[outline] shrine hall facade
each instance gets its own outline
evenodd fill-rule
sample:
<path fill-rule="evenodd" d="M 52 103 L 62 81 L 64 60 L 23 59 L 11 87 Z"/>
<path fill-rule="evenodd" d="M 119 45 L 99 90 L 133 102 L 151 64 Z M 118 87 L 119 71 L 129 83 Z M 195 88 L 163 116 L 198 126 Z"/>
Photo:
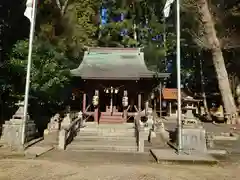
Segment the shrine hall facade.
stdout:
<path fill-rule="evenodd" d="M 144 59 L 144 54 L 141 49 L 133 48 L 89 48 L 84 54 L 83 59 L 78 68 L 71 70 L 71 74 L 74 78 L 74 88 L 78 90 L 72 93 L 75 97 L 76 93 L 82 103 L 81 103 L 83 114 L 86 115 L 91 116 L 93 120 L 99 123 L 122 123 L 126 122 L 138 112 L 144 112 L 145 104 L 150 98 L 154 85 L 154 78 L 156 81 L 156 77 L 161 81 L 169 77 L 169 73 L 156 73 L 147 69 Z"/>

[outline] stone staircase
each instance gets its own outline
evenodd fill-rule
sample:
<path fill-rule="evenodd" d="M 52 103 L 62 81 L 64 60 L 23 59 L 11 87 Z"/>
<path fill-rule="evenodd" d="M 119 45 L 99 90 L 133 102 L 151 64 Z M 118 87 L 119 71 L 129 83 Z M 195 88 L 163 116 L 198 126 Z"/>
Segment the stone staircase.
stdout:
<path fill-rule="evenodd" d="M 99 124 L 100 123 L 108 124 L 109 123 L 114 124 L 112 123 L 117 124 L 117 123 L 121 124 L 119 123 L 124 123 L 124 118 L 123 120 L 122 113 L 120 112 L 113 112 L 113 114 L 112 114 L 109 112 L 102 112 L 100 116 Z"/>
<path fill-rule="evenodd" d="M 136 141 L 134 124 L 129 124 L 126 123 L 122 124 L 98 124 L 100 125 L 92 124 L 87 124 L 87 127 L 83 128 L 81 128 L 77 135 L 71 143 L 67 146 L 66 150 L 77 151 L 98 151 L 119 152 L 137 152 L 137 145 Z"/>

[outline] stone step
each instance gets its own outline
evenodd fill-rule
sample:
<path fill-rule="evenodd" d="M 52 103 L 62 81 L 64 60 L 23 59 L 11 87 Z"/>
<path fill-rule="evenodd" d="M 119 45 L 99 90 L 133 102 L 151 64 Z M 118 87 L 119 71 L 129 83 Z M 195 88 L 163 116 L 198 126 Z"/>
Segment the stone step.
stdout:
<path fill-rule="evenodd" d="M 124 119 L 121 117 L 115 117 L 107 116 L 105 117 L 100 117 L 99 122 L 100 125 L 102 121 L 103 122 L 110 122 L 108 123 L 112 122 L 113 124 L 117 122 L 121 123 L 119 122 L 124 123 Z"/>
<path fill-rule="evenodd" d="M 121 133 L 128 132 L 135 132 L 135 129 L 131 128 L 127 129 L 123 129 L 109 128 L 82 128 L 84 129 L 80 129 L 80 132 L 97 132 L 95 133 L 100 132 L 123 132 Z"/>
<path fill-rule="evenodd" d="M 106 118 L 102 119 L 102 117 L 99 121 L 99 123 L 104 124 L 121 124 L 125 122 L 123 119 L 104 119 Z"/>
<path fill-rule="evenodd" d="M 123 120 L 122 116 L 102 116 L 101 115 L 100 120 L 103 119 L 116 121 L 117 120 Z"/>
<path fill-rule="evenodd" d="M 102 118 L 100 118 L 99 123 L 102 124 L 103 122 L 107 122 L 108 124 L 112 123 L 113 124 L 119 123 L 119 124 L 124 122 L 125 121 L 121 118 L 112 118 L 106 117 L 108 118 L 104 117 Z"/>
<path fill-rule="evenodd" d="M 127 131 L 117 131 L 111 130 L 113 131 L 107 130 L 94 130 L 92 131 L 79 131 L 78 134 L 83 134 L 90 135 L 94 134 L 92 135 L 104 135 L 102 136 L 107 135 L 115 135 L 113 134 L 118 135 L 119 135 L 123 136 L 121 135 L 128 136 L 135 135 L 135 131 L 129 130 L 130 131 L 125 130 Z"/>
<path fill-rule="evenodd" d="M 99 131 L 90 131 L 86 132 L 86 131 L 84 132 L 78 132 L 78 135 L 81 136 L 122 136 L 120 137 L 127 136 L 125 137 L 129 136 L 132 137 L 130 136 L 134 136 L 137 134 L 133 131 L 134 132 L 129 131 L 128 133 L 128 131 L 120 132 L 115 132 Z"/>
<path fill-rule="evenodd" d="M 115 132 L 105 131 L 86 131 L 84 132 L 78 132 L 78 135 L 81 136 L 119 136 L 123 137 L 124 136 L 128 137 L 128 136 L 132 137 L 130 136 L 134 136 L 136 135 L 135 131 L 122 131 L 124 132 L 119 131 Z"/>
<path fill-rule="evenodd" d="M 97 145 L 89 144 L 90 145 L 82 144 L 72 144 L 68 146 L 67 145 L 67 150 L 74 151 L 88 150 L 93 151 L 91 150 L 98 151 L 106 151 L 113 152 L 111 151 L 120 152 L 137 152 L 138 149 L 137 146 L 130 146 L 108 145 L 104 145 L 100 144 L 102 145 L 96 144 Z"/>
<path fill-rule="evenodd" d="M 89 122 L 88 121 L 85 125 L 87 126 L 85 128 L 91 127 L 106 128 L 111 128 L 122 129 L 131 128 L 135 128 L 135 124 L 131 123 L 115 124 L 100 124 Z"/>
<path fill-rule="evenodd" d="M 83 138 L 88 137 L 97 137 L 105 139 L 109 138 L 113 138 L 117 139 L 118 137 L 118 139 L 123 138 L 136 138 L 135 134 L 126 135 L 118 134 L 78 134 L 78 136 Z"/>
<path fill-rule="evenodd" d="M 136 144 L 136 139 L 124 139 L 126 140 L 122 139 L 121 140 L 119 139 L 87 139 L 83 138 L 81 139 L 74 139 L 74 141 L 70 144 L 73 145 L 77 145 L 77 144 L 81 145 L 85 144 L 84 145 L 113 145 L 118 146 L 116 145 L 125 146 L 135 146 Z"/>
<path fill-rule="evenodd" d="M 101 112 L 101 116 L 121 116 L 124 114 L 121 112 L 114 112 L 113 114 L 110 112 Z"/>
<path fill-rule="evenodd" d="M 108 114 L 101 114 L 100 117 L 114 117 L 112 118 L 116 117 L 114 118 L 119 118 L 123 117 L 122 114 L 112 114 L 114 115 Z"/>
<path fill-rule="evenodd" d="M 126 141 L 135 143 L 136 142 L 136 138 L 135 137 L 131 137 L 127 136 L 126 137 L 114 136 L 113 137 L 109 136 L 77 136 L 74 138 L 74 142 L 77 141 L 92 141 L 90 142 L 97 141 Z"/>

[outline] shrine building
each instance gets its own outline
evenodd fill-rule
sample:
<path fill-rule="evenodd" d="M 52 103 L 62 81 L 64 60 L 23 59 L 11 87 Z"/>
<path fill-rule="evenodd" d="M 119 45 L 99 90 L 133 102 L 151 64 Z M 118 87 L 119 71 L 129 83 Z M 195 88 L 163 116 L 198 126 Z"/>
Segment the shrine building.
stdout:
<path fill-rule="evenodd" d="M 81 92 L 81 98 L 78 100 L 82 102 L 81 106 L 84 115 L 91 116 L 93 121 L 100 123 L 123 123 L 130 122 L 130 119 L 138 112 L 143 114 L 144 117 L 146 102 L 150 99 L 154 86 L 154 82 L 156 82 L 156 78 L 159 79 L 160 83 L 169 77 L 170 73 L 157 73 L 147 69 L 144 59 L 144 54 L 139 48 L 89 48 L 84 54 L 83 59 L 78 68 L 71 70 L 71 74 L 74 78 L 74 88 Z"/>

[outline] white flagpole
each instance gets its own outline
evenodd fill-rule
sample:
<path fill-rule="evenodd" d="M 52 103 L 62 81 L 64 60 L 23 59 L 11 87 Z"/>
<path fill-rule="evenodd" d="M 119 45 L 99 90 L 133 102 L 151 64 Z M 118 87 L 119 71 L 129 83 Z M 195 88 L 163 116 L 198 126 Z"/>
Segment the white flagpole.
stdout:
<path fill-rule="evenodd" d="M 181 47 L 180 40 L 181 36 L 180 25 L 180 0 L 177 0 L 176 3 L 177 22 L 177 52 L 176 56 L 177 68 L 177 87 L 178 91 L 177 95 L 178 103 L 177 105 L 178 109 L 178 115 L 177 113 L 178 121 L 178 145 L 177 147 L 178 153 L 181 152 L 182 148 L 182 122 L 181 118 L 182 114 L 181 101 L 181 53 Z"/>
<path fill-rule="evenodd" d="M 25 141 L 25 131 L 26 125 L 28 118 L 28 103 L 29 95 L 30 77 L 31 72 L 32 54 L 32 48 L 34 36 L 35 27 L 36 15 L 38 0 L 33 0 L 33 7 L 30 21 L 31 23 L 30 29 L 29 42 L 28 60 L 27 67 L 26 81 L 25 88 L 24 106 L 24 117 L 22 125 L 22 145 L 24 145 Z"/>

